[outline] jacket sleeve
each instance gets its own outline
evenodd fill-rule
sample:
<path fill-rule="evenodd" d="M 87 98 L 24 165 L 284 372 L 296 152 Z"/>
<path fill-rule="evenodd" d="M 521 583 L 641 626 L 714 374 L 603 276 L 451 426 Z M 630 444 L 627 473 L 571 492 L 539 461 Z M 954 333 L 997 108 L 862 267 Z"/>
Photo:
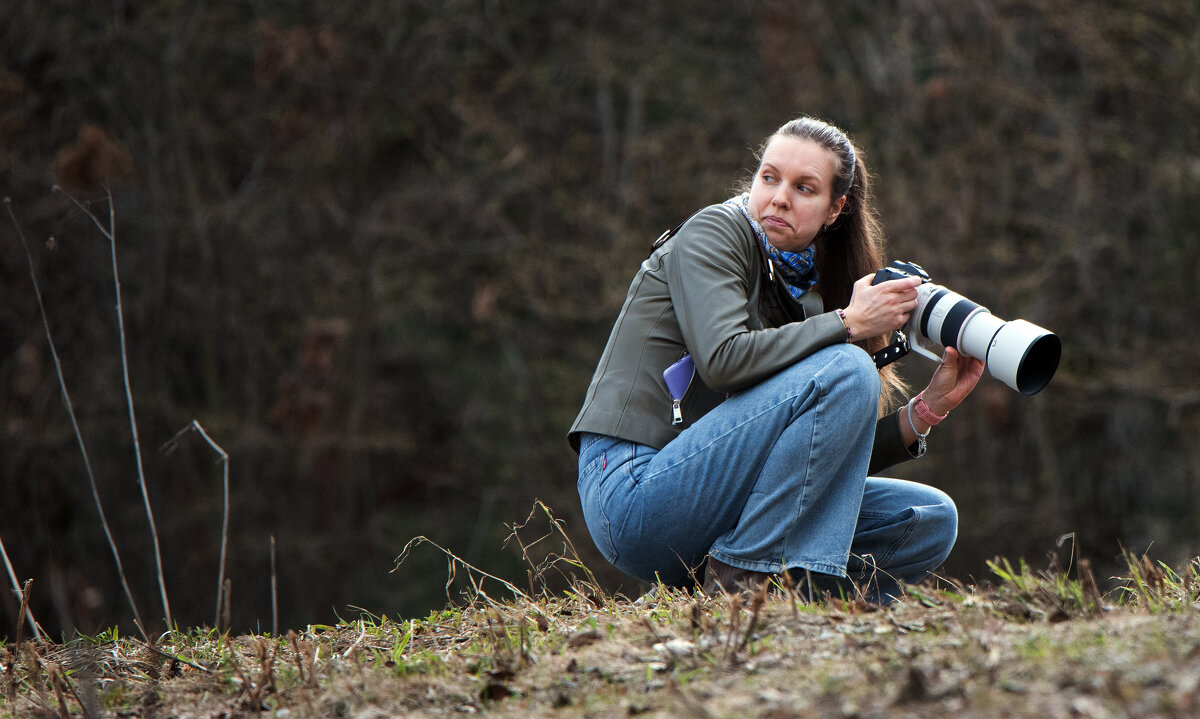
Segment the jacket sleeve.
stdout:
<path fill-rule="evenodd" d="M 671 299 L 684 341 L 704 382 L 714 390 L 731 393 L 752 385 L 822 348 L 845 341 L 845 329 L 835 313 L 829 312 L 775 328 L 753 329 L 750 318 L 752 286 L 758 279 L 758 256 L 750 251 L 749 237 L 743 233 L 734 219 L 720 209 L 708 209 L 694 216 L 672 240 L 674 244 L 667 270 Z"/>
<path fill-rule="evenodd" d="M 902 409 L 880 418 L 877 422 L 874 442 L 867 475 L 875 475 L 891 467 L 921 456 L 919 441 L 905 447 L 899 424 Z"/>

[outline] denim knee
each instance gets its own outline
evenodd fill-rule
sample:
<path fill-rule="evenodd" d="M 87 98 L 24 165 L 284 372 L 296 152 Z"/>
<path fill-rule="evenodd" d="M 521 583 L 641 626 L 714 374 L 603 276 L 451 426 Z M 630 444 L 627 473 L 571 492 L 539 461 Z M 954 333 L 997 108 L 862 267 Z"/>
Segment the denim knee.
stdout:
<path fill-rule="evenodd" d="M 956 506 L 950 497 L 932 487 L 926 487 L 929 493 L 922 504 L 912 507 L 916 522 L 915 530 L 919 533 L 909 545 L 910 554 L 905 558 L 897 557 L 901 563 L 919 571 L 930 572 L 943 564 L 953 549 L 957 538 L 958 516 Z"/>
<path fill-rule="evenodd" d="M 825 366 L 819 373 L 820 378 L 832 387 L 836 387 L 839 394 L 839 401 L 860 403 L 871 408 L 877 407 L 881 388 L 881 382 L 878 370 L 869 354 L 859 347 L 851 344 L 836 344 L 821 350 L 811 357 L 824 362 Z"/>
<path fill-rule="evenodd" d="M 931 538 L 929 566 L 931 570 L 942 564 L 949 555 L 957 539 L 958 515 L 956 506 L 951 498 L 938 490 L 931 490 L 940 495 L 938 503 L 921 506 L 916 509 L 921 513 L 922 524 L 927 526 Z"/>

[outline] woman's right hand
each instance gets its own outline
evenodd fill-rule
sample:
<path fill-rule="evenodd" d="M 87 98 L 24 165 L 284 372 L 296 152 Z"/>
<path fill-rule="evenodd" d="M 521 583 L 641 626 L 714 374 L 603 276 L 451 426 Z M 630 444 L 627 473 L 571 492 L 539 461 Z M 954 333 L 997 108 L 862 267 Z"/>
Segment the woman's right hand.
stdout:
<path fill-rule="evenodd" d="M 850 303 L 844 310 L 844 319 L 853 340 L 857 341 L 884 334 L 904 326 L 913 310 L 917 307 L 918 292 L 916 288 L 922 283 L 919 277 L 908 277 L 872 284 L 874 273 L 863 277 L 854 283 Z"/>

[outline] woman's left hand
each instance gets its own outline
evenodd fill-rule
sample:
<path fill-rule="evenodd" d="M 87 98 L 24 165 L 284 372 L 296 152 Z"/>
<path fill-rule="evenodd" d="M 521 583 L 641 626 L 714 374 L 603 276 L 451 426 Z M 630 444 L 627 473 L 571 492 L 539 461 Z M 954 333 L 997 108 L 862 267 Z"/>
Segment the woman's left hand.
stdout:
<path fill-rule="evenodd" d="M 941 363 L 934 373 L 923 395 L 931 411 L 938 415 L 944 415 L 959 405 L 973 390 L 985 369 L 985 362 L 961 354 L 953 348 L 946 348 Z"/>

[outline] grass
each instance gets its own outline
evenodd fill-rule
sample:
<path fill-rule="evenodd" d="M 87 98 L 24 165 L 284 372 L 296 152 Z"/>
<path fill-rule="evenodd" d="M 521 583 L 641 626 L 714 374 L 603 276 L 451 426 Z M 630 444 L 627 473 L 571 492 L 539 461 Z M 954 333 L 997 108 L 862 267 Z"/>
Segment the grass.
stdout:
<path fill-rule="evenodd" d="M 1127 554 L 1128 575 L 1103 596 L 1083 563 L 1070 576 L 1060 569 L 1034 571 L 1025 563 L 994 559 L 995 586 L 978 587 L 942 580 L 919 585 L 890 608 L 834 599 L 809 606 L 778 590 L 747 599 L 657 587 L 654 598 L 640 601 L 603 592 L 575 556 L 548 507 L 534 505 L 551 529 L 535 542 L 517 541 L 536 571 L 528 591 L 480 571 L 445 550 L 458 599 L 426 617 L 395 619 L 362 611 L 358 617 L 280 634 L 234 635 L 207 628 L 170 632 L 151 643 L 115 630 L 58 643 L 32 640 L 0 645 L 1 717 L 326 717 L 427 716 L 480 713 L 496 716 L 661 716 L 763 717 L 902 716 L 1191 716 L 1196 711 L 1200 686 L 1200 624 L 1192 580 L 1198 560 L 1178 570 Z M 546 578 L 560 569 L 569 582 L 562 590 L 550 590 Z M 530 547 L 542 547 L 546 558 L 535 561 Z"/>

